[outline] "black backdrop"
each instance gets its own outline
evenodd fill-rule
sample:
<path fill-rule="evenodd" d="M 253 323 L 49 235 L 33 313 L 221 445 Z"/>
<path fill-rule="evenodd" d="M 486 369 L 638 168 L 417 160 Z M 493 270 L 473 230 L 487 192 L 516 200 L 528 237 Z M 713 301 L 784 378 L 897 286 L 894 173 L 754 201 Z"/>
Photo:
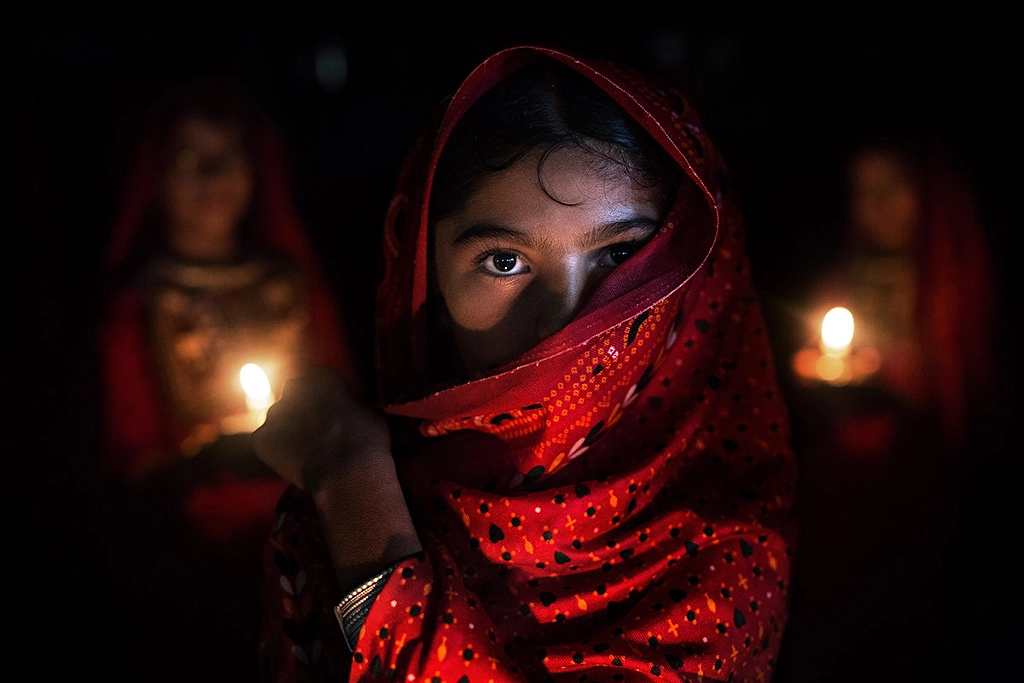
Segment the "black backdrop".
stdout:
<path fill-rule="evenodd" d="M 8 335 L 12 368 L 8 500 L 13 506 L 11 548 L 4 567 L 23 589 L 5 592 L 12 603 L 19 656 L 59 671 L 93 667 L 95 640 L 76 636 L 91 625 L 75 605 L 89 589 L 88 540 L 83 533 L 81 461 L 91 456 L 90 427 L 77 408 L 96 400 L 75 372 L 87 358 L 94 280 L 111 223 L 126 142 L 143 105 L 166 77 L 186 64 L 222 60 L 244 72 L 291 146 L 297 202 L 340 296 L 360 315 L 369 311 L 379 225 L 399 158 L 428 110 L 492 49 L 517 42 L 557 43 L 664 71 L 690 90 L 728 161 L 746 211 L 755 273 L 769 301 L 786 299 L 800 283 L 806 266 L 828 256 L 840 200 L 835 164 L 850 136 L 868 121 L 898 118 L 937 128 L 947 137 L 972 175 L 998 257 L 999 277 L 1005 288 L 1017 216 L 1009 200 L 1019 192 L 1019 42 L 1009 16 L 973 5 L 969 17 L 952 10 L 884 8 L 884 12 L 842 3 L 826 17 L 802 11 L 726 8 L 713 10 L 686 3 L 449 3 L 445 9 L 405 9 L 398 3 L 253 3 L 182 0 L 172 3 L 85 3 L 4 10 L 10 52 L 5 71 L 8 190 L 6 229 Z M 318 79 L 317 66 L 332 47 L 346 56 L 345 82 L 331 87 Z M 775 334 L 783 345 L 787 333 L 781 320 Z"/>

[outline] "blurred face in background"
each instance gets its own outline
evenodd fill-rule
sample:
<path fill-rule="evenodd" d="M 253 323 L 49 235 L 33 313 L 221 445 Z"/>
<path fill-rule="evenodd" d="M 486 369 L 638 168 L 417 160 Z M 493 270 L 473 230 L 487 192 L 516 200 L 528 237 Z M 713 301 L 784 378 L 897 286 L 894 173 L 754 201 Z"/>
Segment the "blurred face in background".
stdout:
<path fill-rule="evenodd" d="M 184 256 L 201 259 L 229 258 L 238 246 L 237 230 L 252 198 L 254 182 L 252 166 L 246 152 L 242 131 L 238 128 L 198 118 L 187 118 L 179 124 L 172 142 L 170 160 L 164 180 L 163 195 L 169 242 L 172 248 Z"/>
<path fill-rule="evenodd" d="M 919 200 L 912 176 L 896 154 L 880 150 L 865 150 L 854 156 L 849 167 L 850 215 L 853 229 L 872 245 L 886 250 L 897 251 L 908 247 L 914 238 L 920 213 Z"/>

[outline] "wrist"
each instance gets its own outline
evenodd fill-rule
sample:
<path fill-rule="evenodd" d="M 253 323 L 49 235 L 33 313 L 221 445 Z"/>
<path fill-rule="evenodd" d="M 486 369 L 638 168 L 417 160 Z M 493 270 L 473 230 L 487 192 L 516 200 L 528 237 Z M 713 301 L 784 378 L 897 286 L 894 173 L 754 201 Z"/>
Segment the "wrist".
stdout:
<path fill-rule="evenodd" d="M 423 550 L 400 486 L 394 462 L 389 455 L 348 463 L 347 467 L 334 469 L 311 494 L 318 515 L 322 521 L 325 537 L 340 586 L 346 589 L 402 559 Z"/>
<path fill-rule="evenodd" d="M 326 504 L 332 496 L 342 493 L 349 495 L 354 486 L 360 489 L 372 488 L 375 482 L 397 480 L 394 462 L 388 449 L 379 447 L 366 447 L 355 449 L 336 449 L 335 454 L 323 459 L 318 467 L 311 467 L 303 472 L 303 488 L 316 500 L 323 499 Z"/>

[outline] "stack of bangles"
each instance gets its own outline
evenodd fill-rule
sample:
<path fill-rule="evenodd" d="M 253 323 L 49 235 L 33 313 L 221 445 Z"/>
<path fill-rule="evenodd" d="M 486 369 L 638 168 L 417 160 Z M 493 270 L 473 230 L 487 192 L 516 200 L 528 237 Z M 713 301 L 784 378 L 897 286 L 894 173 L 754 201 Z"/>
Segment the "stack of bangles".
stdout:
<path fill-rule="evenodd" d="M 370 610 L 376 598 L 397 566 L 397 564 L 380 573 L 351 591 L 335 606 L 335 615 L 341 628 L 346 645 L 354 652 L 360 631 Z"/>

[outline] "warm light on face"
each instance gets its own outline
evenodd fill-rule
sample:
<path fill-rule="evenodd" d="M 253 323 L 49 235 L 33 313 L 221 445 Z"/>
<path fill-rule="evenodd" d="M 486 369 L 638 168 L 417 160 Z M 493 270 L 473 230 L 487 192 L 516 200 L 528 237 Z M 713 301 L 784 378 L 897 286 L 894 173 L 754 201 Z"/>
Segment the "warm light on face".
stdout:
<path fill-rule="evenodd" d="M 854 324 L 853 317 L 850 311 L 843 307 L 835 307 L 828 311 L 824 317 L 821 329 L 821 337 L 823 349 L 826 353 L 838 354 L 847 351 L 851 344 L 854 332 Z"/>
<path fill-rule="evenodd" d="M 273 395 L 267 375 L 259 365 L 250 363 L 243 366 L 239 374 L 239 379 L 246 396 L 248 406 L 252 410 L 263 410 L 269 407 L 273 402 Z"/>

